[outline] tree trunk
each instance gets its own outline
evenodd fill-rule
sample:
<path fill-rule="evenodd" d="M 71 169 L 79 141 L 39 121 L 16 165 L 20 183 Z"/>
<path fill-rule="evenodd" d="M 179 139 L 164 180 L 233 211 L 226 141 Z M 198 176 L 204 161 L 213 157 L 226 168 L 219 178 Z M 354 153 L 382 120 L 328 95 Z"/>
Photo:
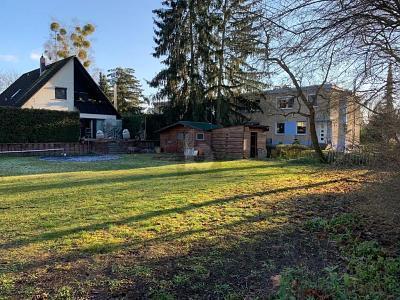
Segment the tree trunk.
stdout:
<path fill-rule="evenodd" d="M 222 124 L 223 119 L 222 117 L 223 113 L 222 102 L 223 100 L 222 87 L 224 80 L 225 48 L 226 30 L 226 26 L 228 17 L 227 14 L 228 14 L 227 7 L 227 0 L 224 1 L 223 10 L 223 17 L 221 37 L 221 47 L 218 55 L 219 57 L 219 67 L 217 94 L 216 116 L 217 124 Z"/>
<path fill-rule="evenodd" d="M 195 17 L 194 8 L 194 0 L 189 0 L 189 6 L 190 38 L 190 98 L 189 100 L 191 104 L 192 108 L 192 119 L 195 121 L 200 121 L 198 120 L 197 111 L 197 88 L 195 80 L 195 56 L 194 43 L 195 45 L 194 28 Z"/>
<path fill-rule="evenodd" d="M 312 144 L 315 151 L 320 162 L 325 163 L 329 162 L 327 160 L 327 159 L 322 151 L 322 150 L 319 143 L 317 134 L 316 130 L 315 115 L 315 111 L 313 107 L 309 108 L 310 113 L 309 116 L 310 132 Z"/>

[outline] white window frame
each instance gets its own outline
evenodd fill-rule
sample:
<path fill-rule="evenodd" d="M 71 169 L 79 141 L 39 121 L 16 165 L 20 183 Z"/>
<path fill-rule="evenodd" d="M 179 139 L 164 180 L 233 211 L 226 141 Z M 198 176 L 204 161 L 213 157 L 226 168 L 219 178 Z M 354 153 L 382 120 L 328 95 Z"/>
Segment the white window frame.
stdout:
<path fill-rule="evenodd" d="M 205 139 L 205 134 L 203 133 L 198 132 L 200 133 L 196 133 L 196 140 L 199 141 L 204 141 Z M 202 138 L 199 138 L 199 135 L 202 135 Z"/>
<path fill-rule="evenodd" d="M 286 123 L 284 122 L 276 122 L 275 125 L 275 134 L 278 135 L 285 135 L 286 133 Z M 278 124 L 284 124 L 284 132 L 282 133 L 278 133 Z"/>
<path fill-rule="evenodd" d="M 280 96 L 282 97 L 277 97 L 277 101 L 276 104 L 278 109 L 286 110 L 290 110 L 294 108 L 295 96 Z M 284 108 L 280 107 L 280 101 L 283 100 L 288 100 L 290 99 L 293 98 L 293 103 L 292 107 L 286 107 Z M 289 104 L 289 101 L 288 102 Z"/>
<path fill-rule="evenodd" d="M 296 121 L 296 135 L 307 135 L 308 132 L 307 123 L 306 121 Z M 298 130 L 298 123 L 304 123 L 304 126 L 306 130 L 305 129 L 305 133 L 299 133 Z"/>

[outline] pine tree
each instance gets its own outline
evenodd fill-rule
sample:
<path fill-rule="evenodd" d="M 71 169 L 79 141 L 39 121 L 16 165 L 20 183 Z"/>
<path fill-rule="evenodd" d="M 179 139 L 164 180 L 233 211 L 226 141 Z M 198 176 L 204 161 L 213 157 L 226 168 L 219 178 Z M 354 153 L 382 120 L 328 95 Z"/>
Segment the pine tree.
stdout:
<path fill-rule="evenodd" d="M 261 74 L 251 66 L 251 58 L 257 55 L 257 48 L 255 35 L 259 32 L 256 9 L 262 0 L 170 0 L 163 2 L 163 8 L 154 11 L 156 16 L 155 23 L 156 27 L 155 36 L 156 47 L 153 55 L 157 58 L 163 58 L 164 69 L 151 81 L 151 86 L 159 88 L 158 97 L 170 100 L 170 116 L 176 120 L 186 118 L 198 121 L 212 121 L 216 118 L 218 123 L 225 124 L 230 122 L 232 113 L 238 113 L 238 99 L 245 93 L 261 87 L 260 80 Z"/>
<path fill-rule="evenodd" d="M 156 47 L 153 56 L 157 58 L 165 58 L 162 62 L 165 66 L 163 70 L 157 74 L 151 82 L 151 86 L 159 89 L 158 98 L 167 98 L 170 102 L 170 106 L 166 113 L 170 115 L 170 120 L 187 118 L 196 120 L 200 120 L 198 111 L 194 112 L 202 99 L 196 99 L 202 97 L 201 86 L 199 83 L 200 77 L 197 51 L 198 45 L 196 34 L 196 17 L 197 5 L 202 1 L 190 0 L 169 0 L 163 2 L 163 8 L 153 11 L 156 17 L 155 22 L 155 39 Z"/>
<path fill-rule="evenodd" d="M 218 24 L 215 31 L 216 43 L 214 46 L 215 58 L 217 62 L 216 75 L 211 75 L 218 80 L 214 82 L 216 93 L 216 119 L 218 123 L 224 124 L 229 123 L 233 114 L 240 114 L 239 109 L 243 107 L 238 102 L 242 95 L 246 93 L 262 90 L 264 88 L 263 79 L 266 75 L 258 71 L 251 63 L 251 59 L 255 57 L 259 54 L 258 43 L 260 32 L 261 32 L 259 27 L 261 12 L 259 11 L 261 2 L 258 0 L 224 0 L 216 2 L 220 3 L 215 12 L 218 17 Z"/>
<path fill-rule="evenodd" d="M 107 76 L 101 72 L 99 74 L 99 81 L 98 83 L 100 88 L 107 97 L 111 100 L 113 100 L 113 96 L 111 92 L 110 85 L 108 81 Z"/>
<path fill-rule="evenodd" d="M 377 114 L 372 115 L 366 127 L 366 132 L 368 132 L 368 136 L 366 138 L 371 142 L 388 144 L 393 141 L 396 141 L 399 145 L 400 142 L 398 134 L 400 134 L 399 128 L 400 124 L 400 117 L 398 112 L 396 111 L 394 101 L 395 90 L 395 86 L 393 78 L 393 73 L 392 66 L 393 65 L 389 64 L 388 72 L 386 81 L 385 92 L 383 99 L 376 106 L 374 110 Z"/>
<path fill-rule="evenodd" d="M 119 112 L 123 113 L 128 112 L 139 113 L 141 110 L 140 104 L 141 105 L 143 101 L 142 89 L 140 81 L 136 78 L 134 69 L 130 68 L 123 68 L 119 67 L 110 70 L 107 76 L 109 85 L 114 89 L 115 85 L 117 88 L 117 106 Z"/>

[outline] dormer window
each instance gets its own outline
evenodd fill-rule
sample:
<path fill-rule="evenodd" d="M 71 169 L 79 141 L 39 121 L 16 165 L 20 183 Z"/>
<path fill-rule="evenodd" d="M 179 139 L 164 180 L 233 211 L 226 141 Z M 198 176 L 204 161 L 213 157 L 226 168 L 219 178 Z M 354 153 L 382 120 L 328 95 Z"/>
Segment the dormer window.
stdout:
<path fill-rule="evenodd" d="M 21 90 L 22 89 L 20 89 L 18 89 L 11 97 L 12 100 L 16 95 L 17 97 L 17 93 L 18 95 Z"/>
<path fill-rule="evenodd" d="M 292 109 L 294 107 L 294 103 L 295 97 L 293 96 L 290 96 L 286 97 L 282 97 L 277 99 L 277 104 L 279 109 Z"/>
<path fill-rule="evenodd" d="M 67 98 L 67 88 L 56 87 L 55 90 L 55 99 L 62 100 L 66 100 Z"/>

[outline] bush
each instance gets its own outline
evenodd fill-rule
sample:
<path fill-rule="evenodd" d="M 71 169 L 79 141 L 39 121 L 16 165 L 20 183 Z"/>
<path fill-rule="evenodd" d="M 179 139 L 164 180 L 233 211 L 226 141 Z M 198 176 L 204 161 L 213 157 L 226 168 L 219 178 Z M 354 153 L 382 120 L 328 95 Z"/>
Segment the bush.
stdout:
<path fill-rule="evenodd" d="M 143 131 L 144 125 L 144 115 L 138 114 L 123 114 L 122 117 L 123 129 L 128 129 L 132 138 L 140 136 L 140 135 Z"/>
<path fill-rule="evenodd" d="M 275 146 L 275 150 L 274 148 L 271 153 L 273 158 L 294 159 L 311 156 L 313 152 L 309 147 L 299 144 L 279 144 Z"/>
<path fill-rule="evenodd" d="M 123 124 L 123 128 L 129 130 L 131 134 L 131 137 L 136 137 L 140 136 L 143 132 L 146 127 L 146 140 L 159 140 L 159 135 L 158 130 L 170 124 L 167 121 L 165 116 L 160 114 L 126 114 L 122 116 Z"/>
<path fill-rule="evenodd" d="M 45 110 L 31 109 L 10 108 L 0 107 L 0 143 L 30 143 L 53 142 L 78 142 L 80 135 L 80 129 L 79 112 L 66 112 Z"/>

